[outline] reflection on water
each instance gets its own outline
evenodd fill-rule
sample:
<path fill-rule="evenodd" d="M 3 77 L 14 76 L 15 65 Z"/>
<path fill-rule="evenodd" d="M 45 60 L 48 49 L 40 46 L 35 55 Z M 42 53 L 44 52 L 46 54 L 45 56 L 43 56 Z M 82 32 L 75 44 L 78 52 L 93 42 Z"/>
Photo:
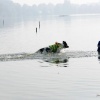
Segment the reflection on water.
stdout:
<path fill-rule="evenodd" d="M 68 67 L 68 59 L 70 58 L 63 59 L 65 58 L 60 59 L 58 58 L 54 58 L 50 60 L 49 59 L 44 61 L 50 63 L 50 65 L 53 64 L 57 65 L 55 66 L 64 67 Z"/>
<path fill-rule="evenodd" d="M 44 67 L 50 67 L 54 66 L 61 67 L 68 67 L 68 59 L 64 59 L 64 61 L 59 60 L 59 62 L 57 58 L 57 60 L 52 59 L 51 61 L 43 60 L 39 60 L 38 63 L 42 64 L 39 66 Z"/>

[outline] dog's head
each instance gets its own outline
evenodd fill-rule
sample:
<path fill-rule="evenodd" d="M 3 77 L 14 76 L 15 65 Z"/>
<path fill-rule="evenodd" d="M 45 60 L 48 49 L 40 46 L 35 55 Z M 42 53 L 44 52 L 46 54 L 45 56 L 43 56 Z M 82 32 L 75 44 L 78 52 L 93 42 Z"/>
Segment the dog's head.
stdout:
<path fill-rule="evenodd" d="M 63 41 L 62 45 L 63 43 L 63 48 L 69 48 L 69 47 L 65 41 Z"/>

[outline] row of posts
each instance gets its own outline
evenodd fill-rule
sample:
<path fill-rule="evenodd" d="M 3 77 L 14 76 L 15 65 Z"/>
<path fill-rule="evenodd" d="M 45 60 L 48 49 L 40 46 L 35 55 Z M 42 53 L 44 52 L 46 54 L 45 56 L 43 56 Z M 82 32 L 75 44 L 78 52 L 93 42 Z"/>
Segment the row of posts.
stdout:
<path fill-rule="evenodd" d="M 39 22 L 39 30 L 40 28 L 40 20 Z M 37 29 L 38 29 L 36 26 L 36 32 L 37 34 Z"/>
<path fill-rule="evenodd" d="M 39 30 L 40 28 L 40 20 L 39 22 Z M 36 26 L 36 34 L 38 29 Z M 3 25 L 4 27 L 4 23 L 5 23 L 3 19 Z"/>

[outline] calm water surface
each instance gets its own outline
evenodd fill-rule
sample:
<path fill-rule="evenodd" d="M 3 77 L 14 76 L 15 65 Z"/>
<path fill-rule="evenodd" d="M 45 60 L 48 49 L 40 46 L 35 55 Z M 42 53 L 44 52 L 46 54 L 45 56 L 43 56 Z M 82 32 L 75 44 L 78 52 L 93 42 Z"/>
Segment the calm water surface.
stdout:
<path fill-rule="evenodd" d="M 100 98 L 100 60 L 96 51 L 97 49 L 97 44 L 100 39 L 100 15 L 75 15 L 71 16 L 67 16 L 63 17 L 59 16 L 51 16 L 43 18 L 44 17 L 34 18 L 29 20 L 9 19 L 10 20 L 5 19 L 4 24 L 4 26 L 2 22 L 2 19 L 0 19 L 0 75 L 0 96 L 1 100 L 57 100 L 99 100 Z M 34 52 L 41 48 L 49 45 L 52 44 L 57 41 L 58 42 L 62 42 L 63 40 L 67 41 L 68 44 L 70 48 L 68 49 L 62 50 L 61 54 L 55 55 L 34 55 Z M 58 58 L 60 61 L 59 63 L 55 63 L 55 62 Z M 67 59 L 67 62 L 63 63 L 63 59 Z M 40 20 L 40 30 L 38 25 Z M 35 30 L 37 26 L 37 34 Z"/>

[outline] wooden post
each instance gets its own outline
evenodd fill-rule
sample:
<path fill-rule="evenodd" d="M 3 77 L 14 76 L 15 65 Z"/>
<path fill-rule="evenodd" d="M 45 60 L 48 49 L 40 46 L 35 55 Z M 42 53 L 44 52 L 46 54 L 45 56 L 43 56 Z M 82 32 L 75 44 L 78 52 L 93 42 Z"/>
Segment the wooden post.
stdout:
<path fill-rule="evenodd" d="M 3 26 L 4 24 L 4 19 L 3 21 Z"/>
<path fill-rule="evenodd" d="M 37 26 L 36 28 L 36 34 L 37 32 Z"/>
<path fill-rule="evenodd" d="M 40 28 L 40 20 L 39 22 L 39 30 Z"/>

